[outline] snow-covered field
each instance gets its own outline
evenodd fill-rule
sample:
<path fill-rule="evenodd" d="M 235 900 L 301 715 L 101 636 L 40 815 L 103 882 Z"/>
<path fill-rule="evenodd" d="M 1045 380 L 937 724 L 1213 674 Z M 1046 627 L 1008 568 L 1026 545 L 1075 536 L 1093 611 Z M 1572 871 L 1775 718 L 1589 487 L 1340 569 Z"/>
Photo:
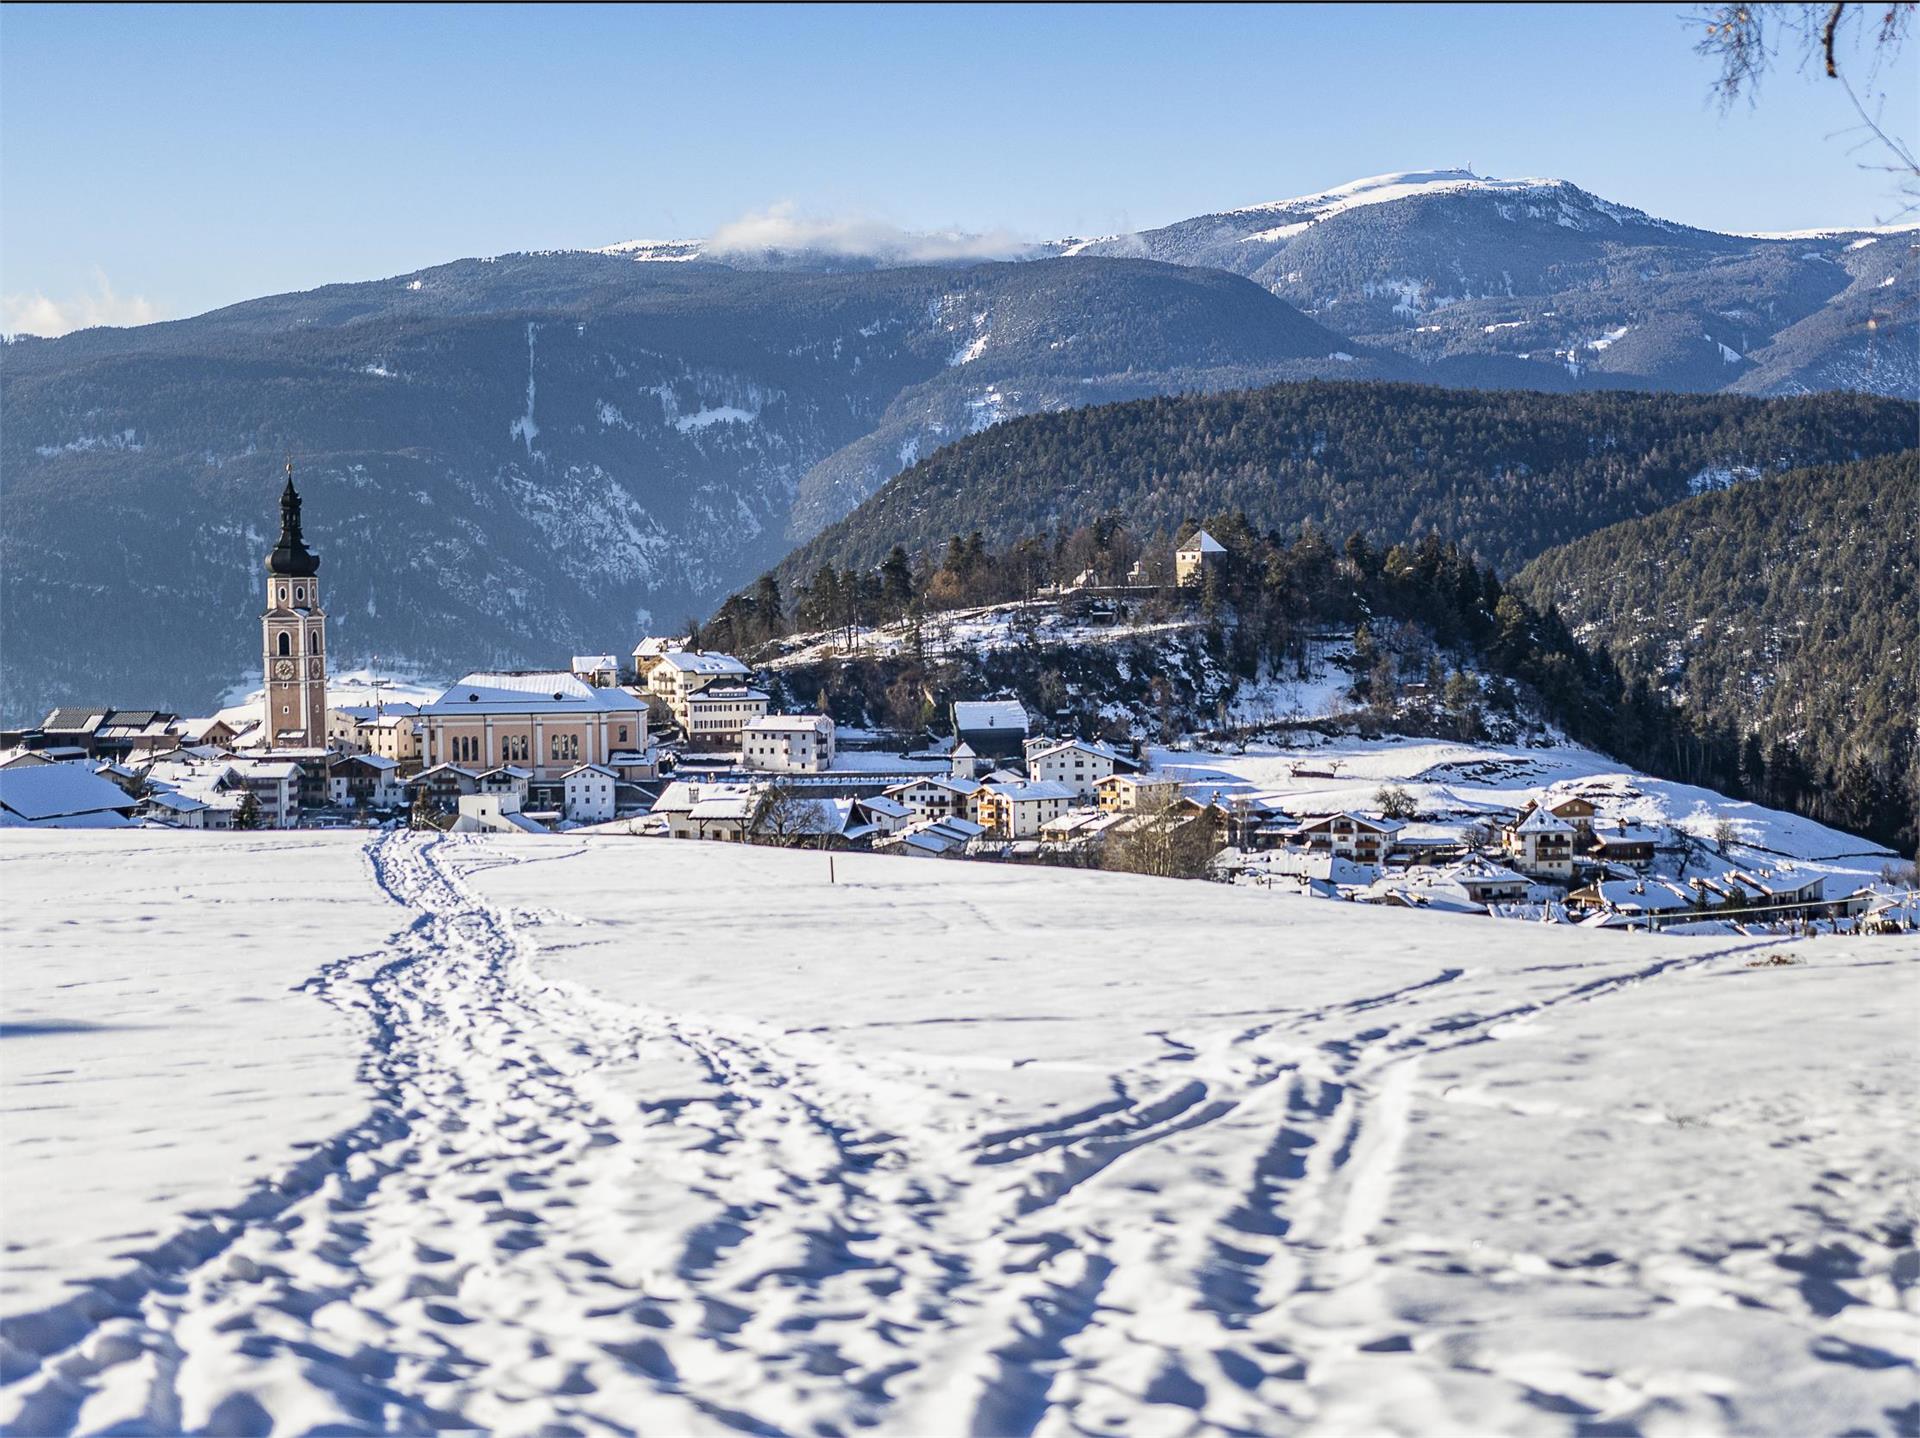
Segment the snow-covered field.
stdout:
<path fill-rule="evenodd" d="M 827 855 L 617 838 L 379 836 L 153 836 L 7 835 L 0 851 L 5 891 L 5 1431 L 1069 1433 L 1900 1432 L 1912 1427 L 1920 1336 L 1916 1219 L 1920 955 L 1912 941 L 1654 938 L 1419 914 L 1101 873 L 836 855 Z M 57 1223 L 61 1196 L 104 1184 L 139 1136 L 179 1131 L 185 1111 L 203 1122 Z M 212 1141 L 222 1097 L 202 1070 L 240 1066 L 260 1101 Z"/>

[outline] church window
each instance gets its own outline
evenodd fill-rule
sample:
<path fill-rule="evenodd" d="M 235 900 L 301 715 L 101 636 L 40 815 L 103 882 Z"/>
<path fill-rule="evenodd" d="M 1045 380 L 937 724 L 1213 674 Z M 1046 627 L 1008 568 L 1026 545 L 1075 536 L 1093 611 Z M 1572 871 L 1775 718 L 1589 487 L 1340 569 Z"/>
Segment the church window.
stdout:
<path fill-rule="evenodd" d="M 286 586 L 282 586 L 279 597 L 282 604 L 286 603 L 288 599 L 288 591 Z"/>
<path fill-rule="evenodd" d="M 283 630 L 278 637 L 278 653 L 283 656 L 291 655 L 291 641 L 289 632 Z"/>
<path fill-rule="evenodd" d="M 617 742 L 624 743 L 628 742 L 628 727 L 624 725 L 618 727 L 617 734 Z"/>
<path fill-rule="evenodd" d="M 579 739 L 577 735 L 569 734 L 555 734 L 551 740 L 551 759 L 556 762 L 577 760 L 579 756 Z"/>
<path fill-rule="evenodd" d="M 294 592 L 296 603 L 304 602 L 304 588 L 297 587 Z"/>
<path fill-rule="evenodd" d="M 322 637 L 319 630 L 310 631 L 309 637 L 310 639 L 310 652 L 316 654 L 321 653 L 321 641 Z"/>

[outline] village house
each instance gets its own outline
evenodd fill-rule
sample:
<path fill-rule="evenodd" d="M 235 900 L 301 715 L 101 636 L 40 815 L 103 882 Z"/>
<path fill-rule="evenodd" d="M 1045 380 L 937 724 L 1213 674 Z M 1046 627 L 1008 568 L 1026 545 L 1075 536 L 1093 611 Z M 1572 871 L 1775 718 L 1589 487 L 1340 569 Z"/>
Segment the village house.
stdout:
<path fill-rule="evenodd" d="M 1095 799 L 1099 782 L 1113 775 L 1119 759 L 1114 750 L 1108 746 L 1075 739 L 1063 741 L 1041 739 L 1027 741 L 1025 748 L 1028 776 L 1035 781 L 1061 784 L 1071 789 L 1078 798 L 1091 802 Z"/>
<path fill-rule="evenodd" d="M 1531 877 L 1566 881 L 1572 877 L 1573 847 L 1576 832 L 1575 825 L 1545 807 L 1529 809 L 1517 822 L 1502 830 L 1502 849 L 1511 865 Z"/>
<path fill-rule="evenodd" d="M 684 729 L 687 725 L 686 701 L 689 696 L 714 686 L 741 688 L 746 686 L 751 676 L 749 667 L 733 656 L 717 652 L 674 650 L 660 655 L 650 667 L 644 681 L 648 691 L 666 703 L 674 718 Z"/>
<path fill-rule="evenodd" d="M 987 701 L 955 701 L 951 707 L 951 717 L 956 743 L 968 745 L 977 756 L 993 759 L 1021 756 L 1032 723 L 1023 705 L 1018 700 L 991 700 Z"/>
<path fill-rule="evenodd" d="M 581 765 L 564 776 L 564 815 L 570 821 L 576 823 L 594 823 L 612 820 L 616 814 L 617 776 L 612 769 L 598 765 Z"/>
<path fill-rule="evenodd" d="M 453 763 L 480 773 L 508 765 L 528 770 L 534 780 L 556 782 L 581 763 L 600 763 L 616 752 L 644 749 L 647 739 L 645 702 L 626 690 L 596 688 L 565 672 L 470 673 L 420 711 L 425 728 L 425 761 L 432 766 Z"/>
<path fill-rule="evenodd" d="M 681 701 L 680 720 L 689 746 L 696 749 L 728 748 L 740 744 L 747 726 L 765 717 L 769 706 L 769 697 L 764 691 L 736 685 L 714 685 L 690 694 Z"/>
<path fill-rule="evenodd" d="M 1043 825 L 1073 809 L 1079 796 L 1067 785 L 1029 780 L 1024 782 L 986 784 L 978 798 L 977 819 L 994 837 L 1017 840 L 1037 837 Z"/>
<path fill-rule="evenodd" d="M 281 829 L 293 827 L 300 811 L 300 789 L 305 773 L 302 763 L 290 758 L 234 756 L 225 765 L 254 798 L 258 807 L 259 827 Z"/>
<path fill-rule="evenodd" d="M 464 795 L 458 799 L 457 815 L 450 832 L 460 833 L 481 832 L 518 832 L 542 834 L 550 832 L 544 825 L 521 811 L 519 796 L 510 791 Z"/>
<path fill-rule="evenodd" d="M 1172 803 L 1181 796 L 1182 788 L 1177 780 L 1122 773 L 1114 773 L 1096 781 L 1095 790 L 1098 807 L 1104 812 L 1120 814 L 1151 811 Z"/>
<path fill-rule="evenodd" d="M 426 768 L 403 782 L 411 804 L 420 805 L 442 812 L 454 812 L 460 798 L 479 793 L 479 773 L 474 769 L 447 763 Z"/>
<path fill-rule="evenodd" d="M 1599 862 L 1642 869 L 1654 862 L 1656 838 L 1653 832 L 1621 820 L 1610 826 L 1601 826 L 1592 831 L 1592 857 Z"/>
<path fill-rule="evenodd" d="M 403 774 L 410 774 L 420 767 L 422 756 L 421 723 L 416 705 L 390 706 L 358 725 L 358 737 L 364 752 L 395 761 Z"/>
<path fill-rule="evenodd" d="M 230 829 L 232 825 L 232 810 L 217 810 L 205 801 L 180 791 L 157 789 L 142 797 L 135 816 L 146 823 L 187 830 Z"/>
<path fill-rule="evenodd" d="M 1204 530 L 1196 530 L 1175 552 L 1176 584 L 1182 588 L 1201 584 L 1207 566 L 1218 563 L 1228 550 Z"/>
<path fill-rule="evenodd" d="M 407 796 L 395 760 L 363 753 L 350 753 L 337 758 L 329 768 L 329 801 L 337 806 L 360 809 L 394 809 L 406 806 Z"/>
<path fill-rule="evenodd" d="M 832 719 L 822 715 L 784 715 L 762 717 L 748 721 L 743 729 L 741 762 L 744 768 L 779 773 L 821 773 L 831 768 L 835 758 L 835 726 Z"/>
<path fill-rule="evenodd" d="M 985 833 L 984 827 L 962 817 L 920 818 L 883 837 L 876 838 L 872 846 L 875 851 L 901 854 L 914 857 L 958 857 L 965 853 L 969 845 Z"/>
<path fill-rule="evenodd" d="M 0 828 L 123 828 L 133 826 L 138 801 L 126 794 L 118 785 L 92 772 L 84 763 L 59 763 L 10 767 L 0 771 Z"/>
<path fill-rule="evenodd" d="M 1583 849 L 1590 845 L 1594 836 L 1594 828 L 1597 809 L 1593 802 L 1577 795 L 1556 799 L 1549 796 L 1539 805 L 1572 827 L 1575 835 L 1574 843 L 1576 848 Z"/>
<path fill-rule="evenodd" d="M 1348 812 L 1341 812 L 1301 822 L 1285 834 L 1289 843 L 1312 850 L 1320 850 L 1367 865 L 1381 865 L 1392 851 L 1395 837 L 1403 826 L 1400 822 Z"/>
<path fill-rule="evenodd" d="M 181 719 L 174 727 L 182 747 L 205 747 L 230 748 L 240 736 L 240 731 L 219 716 Z"/>
<path fill-rule="evenodd" d="M 646 686 L 653 671 L 667 654 L 686 650 L 688 646 L 688 636 L 672 637 L 652 636 L 643 639 L 636 644 L 631 652 L 632 668 L 637 684 Z"/>
<path fill-rule="evenodd" d="M 571 658 L 571 671 L 576 678 L 593 687 L 606 688 L 617 687 L 620 675 L 620 668 L 616 656 L 612 654 L 576 655 Z"/>
<path fill-rule="evenodd" d="M 885 788 L 884 794 L 923 818 L 936 819 L 951 817 L 973 820 L 982 786 L 976 779 L 928 775 Z"/>

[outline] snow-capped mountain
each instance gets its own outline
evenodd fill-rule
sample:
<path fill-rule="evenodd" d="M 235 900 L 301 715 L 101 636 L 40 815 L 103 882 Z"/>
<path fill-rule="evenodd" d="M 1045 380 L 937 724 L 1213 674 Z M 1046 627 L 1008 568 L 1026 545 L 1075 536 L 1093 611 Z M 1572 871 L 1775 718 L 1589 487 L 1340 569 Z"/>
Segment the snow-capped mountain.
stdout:
<path fill-rule="evenodd" d="M 1726 235 L 1661 220 L 1556 179 L 1492 179 L 1459 169 L 1384 174 L 1316 194 L 1224 211 L 1133 234 L 1068 243 L 1064 254 L 1133 255 L 1246 275 L 1342 334 L 1398 353 L 1456 384 L 1538 387 L 1617 386 L 1771 394 L 1844 387 L 1906 396 L 1920 391 L 1912 324 L 1920 280 L 1913 243 L 1920 227 L 1757 236 Z"/>
<path fill-rule="evenodd" d="M 0 452 L 9 491 L 0 524 L 0 591 L 10 624 L 0 707 L 11 718 L 58 699 L 193 704 L 247 676 L 258 569 L 278 466 L 292 450 L 311 489 L 313 525 L 329 559 L 336 632 L 350 654 L 448 664 L 546 659 L 700 612 L 936 448 L 1006 417 L 1098 402 L 1314 378 L 1402 379 L 1465 387 L 1920 391 L 1911 324 L 1920 280 L 1909 235 L 1855 233 L 1785 239 L 1719 235 L 1667 223 L 1556 180 L 1489 180 L 1459 170 L 1381 176 L 1310 196 L 1224 211 L 1128 236 L 1036 246 L 1006 234 L 919 234 L 769 211 L 704 238 L 460 261 L 389 279 L 258 299 L 184 321 L 0 346 Z M 134 603 L 171 637 L 163 652 L 125 642 Z"/>

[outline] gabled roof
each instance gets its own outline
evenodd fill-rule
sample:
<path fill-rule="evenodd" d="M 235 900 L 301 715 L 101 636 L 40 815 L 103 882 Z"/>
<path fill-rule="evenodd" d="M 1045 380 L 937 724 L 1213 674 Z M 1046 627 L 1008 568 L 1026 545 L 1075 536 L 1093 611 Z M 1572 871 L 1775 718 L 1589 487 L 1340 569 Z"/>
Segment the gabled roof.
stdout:
<path fill-rule="evenodd" d="M 1051 782 L 1022 780 L 1014 782 L 989 782 L 986 786 L 989 791 L 1003 798 L 1016 802 L 1063 800 L 1071 800 L 1078 797 L 1077 791 L 1067 785 Z"/>
<path fill-rule="evenodd" d="M 83 765 L 56 764 L 0 769 L 0 807 L 25 823 L 49 824 L 89 815 L 122 814 L 133 809 L 137 802 L 114 783 L 95 774 Z"/>
<path fill-rule="evenodd" d="M 1077 739 L 1068 739 L 1055 742 L 1033 749 L 1028 758 L 1030 764 L 1069 750 L 1079 750 L 1094 756 L 1112 761 L 1119 757 L 1111 746 L 1096 742 Z"/>
<path fill-rule="evenodd" d="M 1520 834 L 1572 834 L 1575 827 L 1557 816 L 1549 809 L 1543 807 L 1532 809 L 1515 827 L 1514 832 Z"/>
<path fill-rule="evenodd" d="M 955 701 L 952 706 L 954 722 L 957 731 L 1006 730 L 1018 730 L 1024 733 L 1029 727 L 1030 719 L 1023 705 L 1018 700 L 991 700 L 987 701 Z"/>
<path fill-rule="evenodd" d="M 609 779 L 617 779 L 617 775 L 613 770 L 598 764 L 582 764 L 564 774 L 562 779 L 569 779 L 579 775 L 588 774 L 600 776 Z"/>
<path fill-rule="evenodd" d="M 465 676 L 419 712 L 432 716 L 455 716 L 464 714 L 585 713 L 643 713 L 645 702 L 621 689 L 590 686 L 568 671 L 537 671 L 533 672 L 474 672 Z"/>
<path fill-rule="evenodd" d="M 574 673 L 593 672 L 609 669 L 619 669 L 616 657 L 611 653 L 595 655 L 572 655 L 571 664 Z"/>
<path fill-rule="evenodd" d="M 1293 832 L 1307 832 L 1327 827 L 1337 819 L 1344 819 L 1376 833 L 1387 834 L 1397 833 L 1403 826 L 1399 821 L 1359 814 L 1349 811 L 1341 811 L 1300 823 Z"/>
<path fill-rule="evenodd" d="M 823 715 L 768 715 L 749 722 L 746 727 L 750 731 L 766 733 L 782 732 L 807 733 L 827 732 L 832 730 L 834 721 Z"/>
<path fill-rule="evenodd" d="M 1205 530 L 1197 530 L 1179 549 L 1178 553 L 1184 554 L 1197 553 L 1212 554 L 1227 553 L 1226 548 L 1216 540 Z"/>
<path fill-rule="evenodd" d="M 662 666 L 672 668 L 686 674 L 709 676 L 745 676 L 751 672 L 749 666 L 731 655 L 715 652 L 672 650 L 662 654 Z"/>

